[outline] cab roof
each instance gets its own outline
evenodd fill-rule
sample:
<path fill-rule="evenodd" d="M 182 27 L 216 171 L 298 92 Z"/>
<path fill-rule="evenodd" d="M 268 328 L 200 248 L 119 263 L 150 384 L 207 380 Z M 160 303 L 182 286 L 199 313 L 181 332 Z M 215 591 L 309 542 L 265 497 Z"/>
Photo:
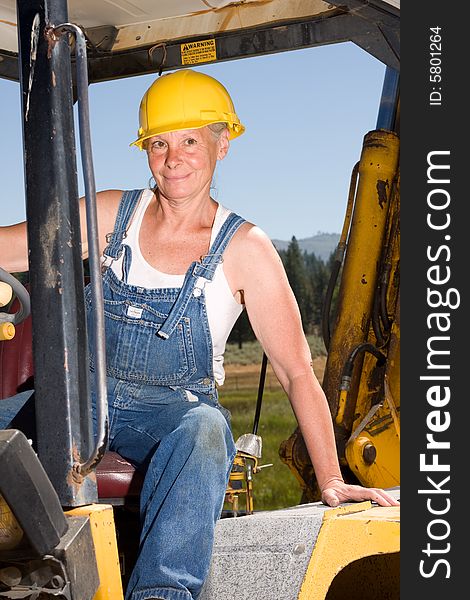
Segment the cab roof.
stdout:
<path fill-rule="evenodd" d="M 399 28 L 400 0 L 347 0 L 343 2 L 316 0 L 226 0 L 137 0 L 68 0 L 69 21 L 83 27 L 89 42 L 89 81 L 94 82 L 219 61 L 346 41 L 352 41 L 390 67 L 399 70 Z M 0 0 L 0 77 L 18 81 L 18 50 L 16 0 Z"/>

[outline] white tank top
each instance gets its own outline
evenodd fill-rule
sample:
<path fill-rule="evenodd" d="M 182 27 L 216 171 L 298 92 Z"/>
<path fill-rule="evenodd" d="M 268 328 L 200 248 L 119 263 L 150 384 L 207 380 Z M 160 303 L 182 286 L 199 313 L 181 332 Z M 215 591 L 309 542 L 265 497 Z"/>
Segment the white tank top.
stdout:
<path fill-rule="evenodd" d="M 213 280 L 205 284 L 206 307 L 213 348 L 213 368 L 215 380 L 218 385 L 223 385 L 225 378 L 225 373 L 223 364 L 225 348 L 228 336 L 244 307 L 235 301 L 223 269 L 223 263 L 219 263 L 216 268 Z M 153 196 L 153 192 L 148 189 L 143 192 L 136 208 L 124 242 L 132 251 L 132 259 L 127 279 L 127 284 L 149 288 L 181 288 L 185 274 L 168 274 L 157 270 L 148 263 L 143 256 L 140 249 L 139 236 L 142 220 L 146 210 Z M 232 211 L 218 204 L 211 234 L 210 244 L 211 246 L 226 219 Z M 110 267 L 118 278 L 122 279 L 122 271 L 123 253 L 120 258 L 112 262 Z"/>

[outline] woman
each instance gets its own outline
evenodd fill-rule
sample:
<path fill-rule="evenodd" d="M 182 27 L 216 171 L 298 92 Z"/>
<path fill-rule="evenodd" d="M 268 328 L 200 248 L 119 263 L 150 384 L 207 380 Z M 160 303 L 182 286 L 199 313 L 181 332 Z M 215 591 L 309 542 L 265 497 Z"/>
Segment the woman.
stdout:
<path fill-rule="evenodd" d="M 302 432 L 325 503 L 334 507 L 343 501 L 371 499 L 386 507 L 398 503 L 383 490 L 344 484 L 339 466 L 328 404 L 314 372 L 297 305 L 278 254 L 264 232 L 210 198 L 210 186 L 217 162 L 227 155 L 230 141 L 244 132 L 226 89 L 214 78 L 186 69 L 157 78 L 143 97 L 140 108 L 140 127 L 135 145 L 145 150 L 156 185 L 154 190 L 108 190 L 98 194 L 99 235 L 104 267 L 103 290 L 105 299 L 110 447 L 147 472 L 141 496 L 142 530 L 140 553 L 128 587 L 126 600 L 168 599 L 185 600 L 197 598 L 209 569 L 215 523 L 220 515 L 235 448 L 225 409 L 218 404 L 217 387 L 224 382 L 223 357 L 226 340 L 244 306 L 251 325 L 291 403 Z M 27 270 L 26 236 L 24 223 L 1 230 L 3 266 L 12 271 Z M 84 258 L 87 254 L 86 226 L 82 223 Z M 91 298 L 86 292 L 87 308 Z"/>

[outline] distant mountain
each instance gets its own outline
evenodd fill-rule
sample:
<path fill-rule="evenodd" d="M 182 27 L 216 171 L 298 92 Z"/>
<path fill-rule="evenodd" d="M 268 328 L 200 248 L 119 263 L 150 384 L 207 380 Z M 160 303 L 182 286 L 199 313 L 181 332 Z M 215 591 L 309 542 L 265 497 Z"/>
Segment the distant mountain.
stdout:
<path fill-rule="evenodd" d="M 340 235 L 335 233 L 319 233 L 314 236 L 302 239 L 297 239 L 301 251 L 305 251 L 308 253 L 314 253 L 316 257 L 321 259 L 325 262 L 328 260 L 332 252 L 334 252 L 339 241 Z M 278 250 L 286 250 L 289 244 L 290 240 L 288 241 L 273 239 L 272 242 Z"/>

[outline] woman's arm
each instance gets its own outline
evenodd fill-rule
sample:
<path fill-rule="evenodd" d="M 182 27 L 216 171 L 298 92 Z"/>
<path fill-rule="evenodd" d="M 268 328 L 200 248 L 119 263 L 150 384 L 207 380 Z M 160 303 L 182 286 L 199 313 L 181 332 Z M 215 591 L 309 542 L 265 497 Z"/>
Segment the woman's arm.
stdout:
<path fill-rule="evenodd" d="M 29 271 L 27 229 L 25 221 L 14 225 L 0 227 L 0 267 L 11 273 Z M 122 190 L 106 190 L 97 194 L 97 212 L 100 252 L 106 247 L 106 234 L 112 232 L 120 198 L 122 194 Z M 86 209 L 83 197 L 79 201 L 82 254 L 83 259 L 88 258 L 88 249 L 86 219 Z"/>
<path fill-rule="evenodd" d="M 28 252 L 26 222 L 13 225 L 0 227 L 0 266 L 10 273 L 27 271 L 29 269 L 28 260 Z"/>
<path fill-rule="evenodd" d="M 224 268 L 231 284 L 242 293 L 250 321 L 256 336 L 263 347 L 276 375 L 289 398 L 305 442 L 322 495 L 322 500 L 333 507 L 343 501 L 370 499 L 384 506 L 399 504 L 388 494 L 380 489 L 344 484 L 339 465 L 331 415 L 325 395 L 313 371 L 310 350 L 302 328 L 300 312 L 280 258 L 271 241 L 259 228 L 245 225 L 233 240 L 228 249 Z"/>

